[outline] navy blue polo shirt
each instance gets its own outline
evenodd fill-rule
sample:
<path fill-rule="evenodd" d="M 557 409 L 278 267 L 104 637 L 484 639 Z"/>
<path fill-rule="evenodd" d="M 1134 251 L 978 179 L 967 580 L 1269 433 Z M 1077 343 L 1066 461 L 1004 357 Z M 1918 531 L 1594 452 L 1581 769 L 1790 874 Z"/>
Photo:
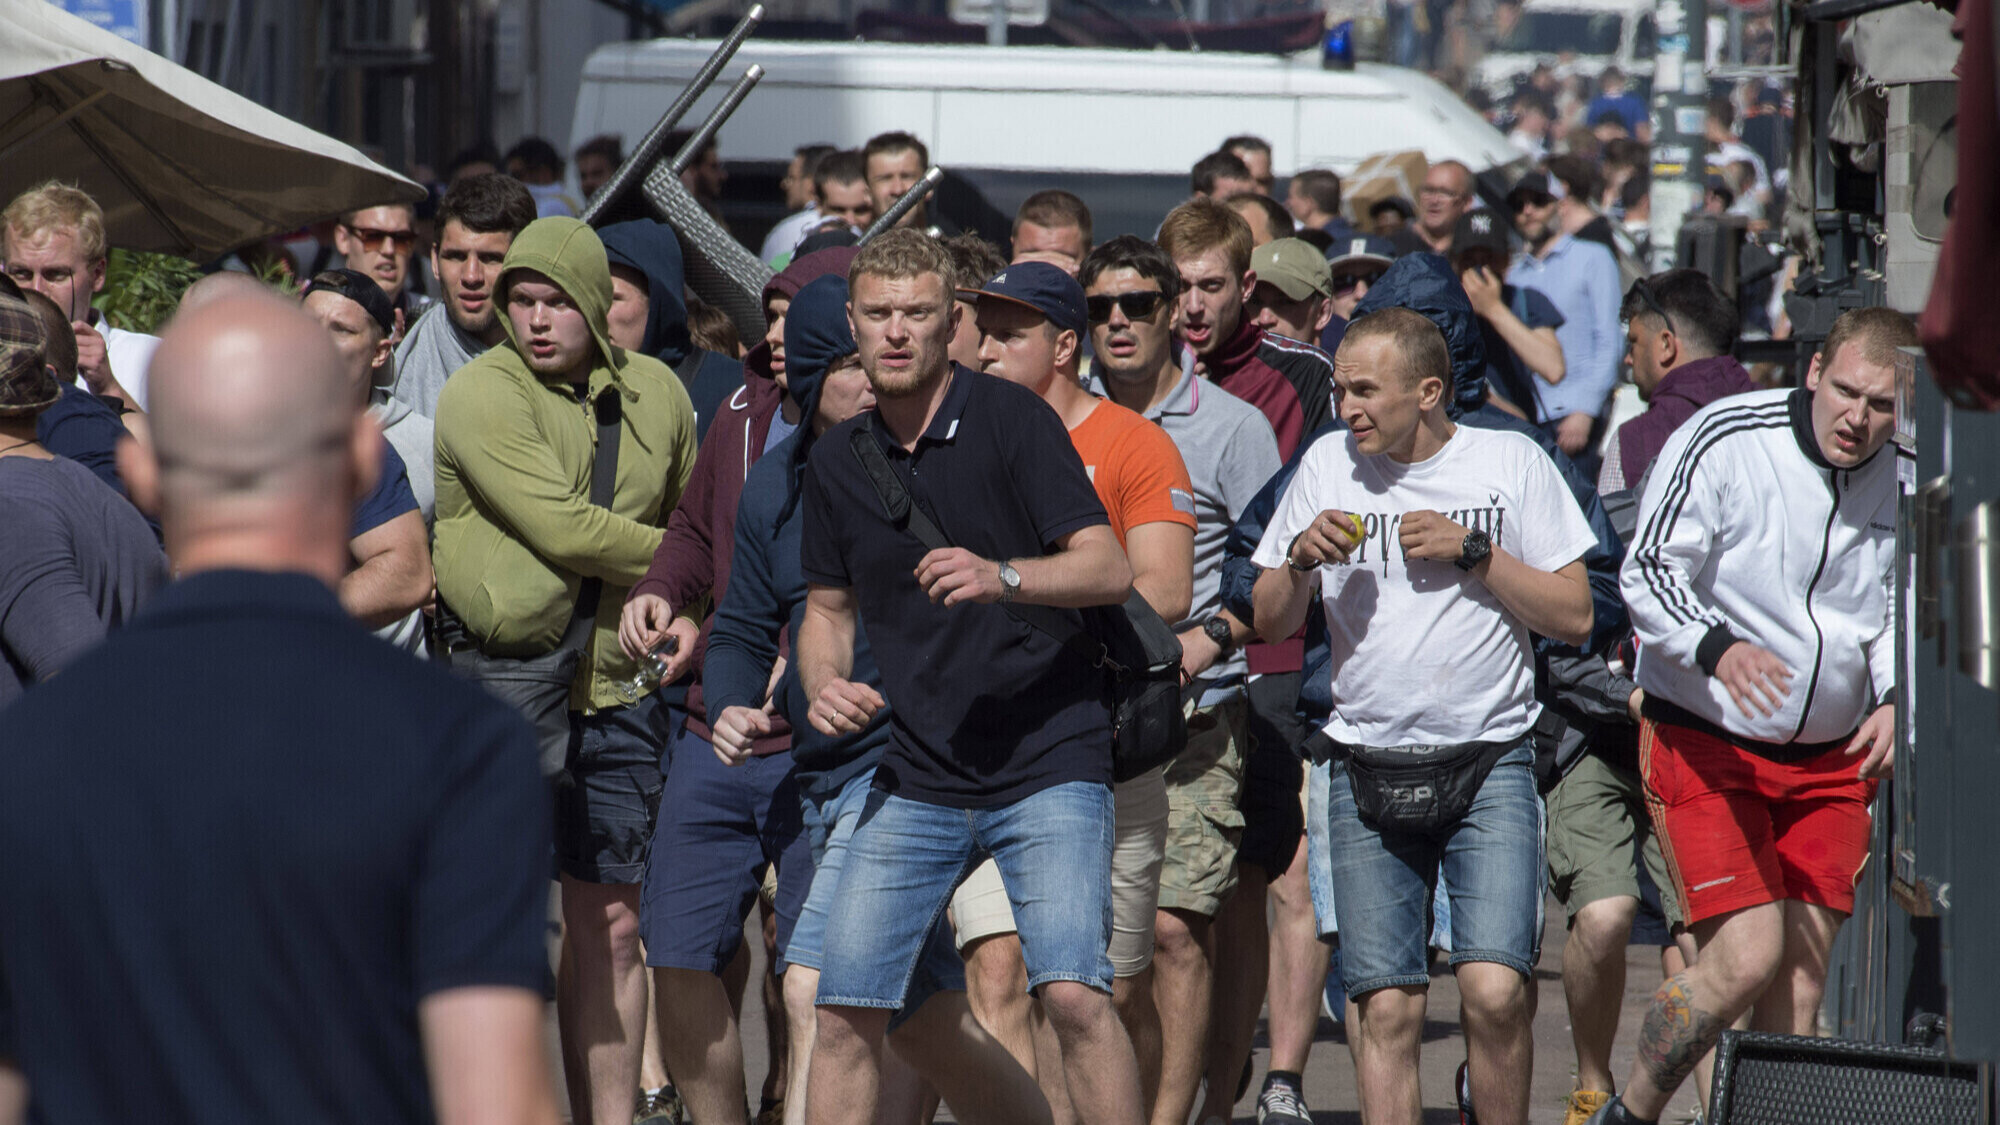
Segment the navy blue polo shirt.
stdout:
<path fill-rule="evenodd" d="M 416 1012 L 422 998 L 446 990 L 487 984 L 540 991 L 546 976 L 547 803 L 532 732 L 519 716 L 475 686 L 384 644 L 346 615 L 327 586 L 301 574 L 211 570 L 169 585 L 105 643 L 0 713 L 0 904 L 0 1054 L 22 1068 L 31 1091 L 30 1121 L 271 1122 L 298 1119 L 384 1123 L 434 1120 Z"/>
<path fill-rule="evenodd" d="M 952 543 L 989 560 L 1042 556 L 1072 531 L 1109 522 L 1059 416 L 1033 392 L 990 375 L 955 366 L 945 397 L 914 451 L 903 451 L 873 410 L 843 423 L 814 443 L 803 483 L 801 565 L 810 583 L 853 588 L 892 712 L 890 742 L 876 776 L 877 787 L 912 800 L 961 808 L 1000 807 L 1059 783 L 1111 781 L 1110 723 L 1101 671 L 998 605 L 934 605 L 914 577 L 926 549 L 911 532 L 892 523 L 850 443 L 850 432 L 867 424 L 913 497 Z"/>

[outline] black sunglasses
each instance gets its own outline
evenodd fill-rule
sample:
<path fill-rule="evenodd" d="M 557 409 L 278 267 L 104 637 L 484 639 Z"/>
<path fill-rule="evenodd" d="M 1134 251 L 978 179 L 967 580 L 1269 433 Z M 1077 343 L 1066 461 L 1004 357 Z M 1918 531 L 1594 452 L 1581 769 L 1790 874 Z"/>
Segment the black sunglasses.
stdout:
<path fill-rule="evenodd" d="M 1086 297 L 1086 311 L 1090 323 L 1106 323 L 1110 318 L 1114 303 L 1129 321 L 1139 321 L 1151 317 L 1165 301 L 1166 295 L 1158 290 L 1132 291 L 1114 295 L 1096 295 Z"/>
<path fill-rule="evenodd" d="M 1386 271 L 1376 270 L 1360 273 L 1344 273 L 1334 276 L 1331 280 L 1331 288 L 1333 296 L 1344 296 L 1352 291 L 1359 285 L 1364 283 L 1371 287 L 1381 278 Z"/>
<path fill-rule="evenodd" d="M 1646 310 L 1659 317 L 1670 334 L 1675 331 L 1670 315 L 1651 290 L 1645 279 L 1635 280 L 1627 292 L 1623 305 L 1628 308 L 1635 298 Z"/>

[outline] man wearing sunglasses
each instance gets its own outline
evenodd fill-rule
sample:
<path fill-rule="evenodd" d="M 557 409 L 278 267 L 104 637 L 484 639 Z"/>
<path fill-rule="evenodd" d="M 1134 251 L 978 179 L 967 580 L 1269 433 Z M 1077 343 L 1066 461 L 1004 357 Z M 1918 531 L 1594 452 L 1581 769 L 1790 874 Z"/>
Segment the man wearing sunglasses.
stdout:
<path fill-rule="evenodd" d="M 1642 399 L 1649 403 L 1646 412 L 1622 425 L 1608 440 L 1597 484 L 1601 494 L 1636 487 L 1671 434 L 1694 413 L 1721 397 L 1759 390 L 1742 365 L 1731 355 L 1739 329 L 1739 315 L 1734 305 L 1703 272 L 1679 268 L 1633 282 L 1621 306 L 1631 377 Z"/>
<path fill-rule="evenodd" d="M 1197 706 L 1212 716 L 1246 699 L 1247 666 L 1242 648 L 1255 632 L 1223 607 L 1220 599 L 1221 563 L 1229 528 L 1280 464 L 1276 436 L 1259 410 L 1205 381 L 1179 363 L 1171 336 L 1180 279 L 1171 259 L 1154 244 L 1123 235 L 1091 253 L 1082 266 L 1095 360 L 1091 388 L 1162 427 L 1179 448 L 1192 482 L 1196 521 L 1193 592 L 1189 614 L 1176 625 L 1184 651 L 1183 662 Z M 1208 1043 L 1211 1098 L 1200 1120 L 1231 1099 L 1264 992 L 1264 948 L 1252 939 L 1242 957 L 1217 957 Z M 1261 867 L 1239 865 L 1237 889 L 1221 906 L 1251 906 L 1262 923 L 1266 876 Z M 1162 1008 L 1141 1003 L 1126 1009 L 1136 1044 L 1159 1045 Z M 1197 1013 L 1181 1009 L 1168 1012 L 1177 1023 L 1188 1023 Z M 1200 1070 L 1185 1067 L 1183 1080 L 1198 1081 Z M 1314 263 L 1325 261 L 1315 249 L 1300 244 Z M 1184 867 L 1195 857 L 1170 857 Z"/>
<path fill-rule="evenodd" d="M 389 298 L 399 320 L 395 334 L 398 340 L 410 324 L 433 303 L 433 299 L 411 288 L 410 263 L 416 243 L 414 208 L 407 204 L 388 204 L 354 211 L 343 215 L 335 228 L 334 241 L 346 267 L 370 277 Z"/>
<path fill-rule="evenodd" d="M 1328 251 L 1330 310 L 1332 314 L 1318 335 L 1318 344 L 1329 356 L 1336 352 L 1356 307 L 1392 264 L 1393 258 L 1381 238 L 1357 236 L 1344 242 L 1336 242 Z"/>
<path fill-rule="evenodd" d="M 1565 320 L 1556 330 L 1565 360 L 1565 375 L 1559 386 L 1538 375 L 1534 383 L 1543 409 L 1536 420 L 1589 478 L 1594 476 L 1600 463 L 1594 450 L 1601 435 L 1598 423 L 1618 374 L 1618 311 L 1622 290 L 1617 263 L 1609 249 L 1566 232 L 1558 216 L 1559 204 L 1568 192 L 1562 181 L 1540 170 L 1526 174 L 1506 197 L 1515 228 L 1526 244 L 1509 269 L 1515 284 L 1538 290 L 1548 297 Z"/>

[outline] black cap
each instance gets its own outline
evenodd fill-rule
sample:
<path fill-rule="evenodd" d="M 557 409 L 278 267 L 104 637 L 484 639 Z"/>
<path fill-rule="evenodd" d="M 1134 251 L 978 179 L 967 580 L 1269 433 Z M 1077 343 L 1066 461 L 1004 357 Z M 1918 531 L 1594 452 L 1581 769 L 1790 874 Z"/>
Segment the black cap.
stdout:
<path fill-rule="evenodd" d="M 1524 174 L 1508 192 L 1506 200 L 1510 208 L 1517 205 L 1517 200 L 1524 196 L 1540 200 L 1560 200 L 1565 196 L 1566 190 L 1561 181 L 1551 176 L 1545 171 L 1537 169 Z"/>
<path fill-rule="evenodd" d="M 355 270 L 343 268 L 333 268 L 318 272 L 301 292 L 301 300 L 312 293 L 325 291 L 339 294 L 359 304 L 380 326 L 385 337 L 394 335 L 394 309 L 388 297 L 374 280 Z"/>

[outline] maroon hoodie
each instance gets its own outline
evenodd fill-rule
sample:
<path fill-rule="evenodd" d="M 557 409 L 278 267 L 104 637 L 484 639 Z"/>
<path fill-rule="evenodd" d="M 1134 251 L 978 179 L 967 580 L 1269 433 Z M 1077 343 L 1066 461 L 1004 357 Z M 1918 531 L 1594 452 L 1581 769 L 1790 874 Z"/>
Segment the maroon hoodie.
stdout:
<path fill-rule="evenodd" d="M 1628 485 L 1636 485 L 1674 431 L 1702 408 L 1723 397 L 1760 389 L 1733 356 L 1723 355 L 1692 361 L 1669 370 L 1652 392 L 1646 412 L 1622 425 L 1617 433 L 1621 470 Z"/>
<path fill-rule="evenodd" d="M 663 540 L 646 575 L 630 589 L 627 600 L 645 593 L 663 597 L 679 615 L 711 593 L 710 610 L 726 591 L 733 554 L 735 518 L 745 479 L 754 463 L 764 452 L 773 419 L 785 394 L 771 374 L 769 345 L 760 342 L 744 359 L 745 385 L 726 401 L 709 426 L 681 501 L 671 516 Z M 826 274 L 845 274 L 857 251 L 843 247 L 820 251 L 795 261 L 769 283 L 762 294 L 767 310 L 773 298 L 791 299 L 807 284 Z M 700 682 L 701 665 L 712 623 L 712 614 L 704 618 L 694 654 L 686 701 L 689 731 L 702 739 L 710 736 Z M 773 733 L 755 740 L 752 753 L 761 756 L 790 748 L 790 728 L 783 715 L 773 716 Z"/>

